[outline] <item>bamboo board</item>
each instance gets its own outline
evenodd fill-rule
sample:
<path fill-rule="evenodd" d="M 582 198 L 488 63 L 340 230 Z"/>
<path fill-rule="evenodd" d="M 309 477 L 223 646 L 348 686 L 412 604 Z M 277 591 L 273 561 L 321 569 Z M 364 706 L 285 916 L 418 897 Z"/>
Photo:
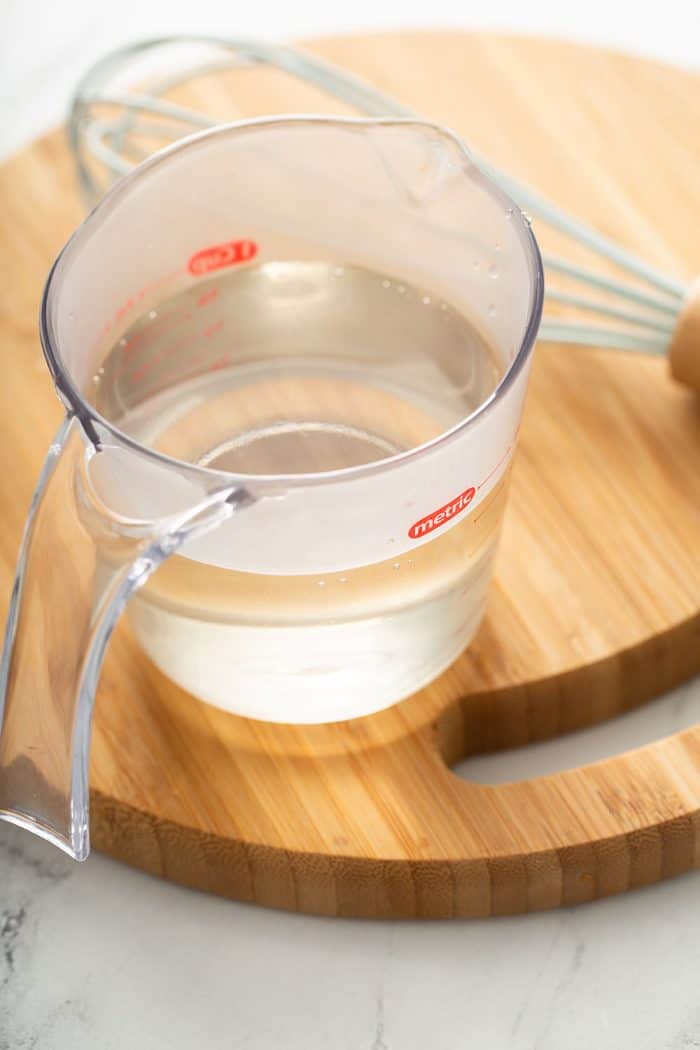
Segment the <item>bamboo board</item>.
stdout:
<path fill-rule="evenodd" d="M 700 729 L 693 729 L 626 755 L 540 779 L 491 787 L 468 783 L 451 774 L 450 763 L 467 754 L 522 745 L 610 718 L 700 671 L 700 404 L 696 396 L 670 381 L 663 361 L 601 351 L 543 346 L 538 348 L 497 573 L 486 622 L 468 652 L 431 687 L 374 717 L 326 726 L 279 726 L 240 719 L 196 701 L 161 676 L 120 626 L 111 644 L 99 689 L 92 750 L 92 838 L 96 848 L 159 876 L 225 896 L 288 909 L 344 916 L 440 917 L 503 914 L 587 901 L 685 871 L 700 863 Z M 673 275 L 690 278 L 700 267 L 696 233 L 700 210 L 700 84 L 693 74 L 587 47 L 485 34 L 419 33 L 316 41 L 309 49 L 367 78 L 426 116 L 454 127 L 477 150 Z M 0 168 L 0 248 L 3 258 L 0 414 L 0 498 L 5 526 L 0 535 L 0 583 L 4 603 L 9 597 L 20 531 L 41 461 L 61 413 L 39 350 L 35 316 L 48 264 L 82 214 L 64 137 L 58 131 L 36 142 Z M 280 111 L 335 110 L 339 107 L 277 73 L 249 70 L 202 82 L 188 100 L 224 117 Z"/>

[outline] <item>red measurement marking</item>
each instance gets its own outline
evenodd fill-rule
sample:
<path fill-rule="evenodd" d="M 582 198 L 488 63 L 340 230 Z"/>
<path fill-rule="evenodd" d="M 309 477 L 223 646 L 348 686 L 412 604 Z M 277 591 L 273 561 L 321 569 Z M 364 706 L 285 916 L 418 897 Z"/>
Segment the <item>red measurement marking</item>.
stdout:
<path fill-rule="evenodd" d="M 173 280 L 180 271 L 174 271 L 158 278 L 144 285 L 138 290 L 128 297 L 126 301 L 120 305 L 114 315 L 105 321 L 93 345 L 93 349 L 111 330 L 118 321 L 122 320 L 138 306 L 148 293 Z"/>
<path fill-rule="evenodd" d="M 151 371 L 151 365 L 146 365 L 131 374 L 129 378 L 133 383 L 139 383 L 146 378 L 147 374 Z"/>
<path fill-rule="evenodd" d="M 139 333 L 137 333 L 126 340 L 122 347 L 122 353 L 127 354 L 131 353 L 136 345 L 143 340 L 146 333 L 146 329 L 142 329 Z"/>
<path fill-rule="evenodd" d="M 248 240 L 237 240 L 216 245 L 200 250 L 191 257 L 188 263 L 188 271 L 195 276 L 200 276 L 219 269 L 250 261 L 255 257 L 259 249 L 255 242 Z"/>
<path fill-rule="evenodd" d="M 455 518 L 471 503 L 477 491 L 481 489 L 500 469 L 509 457 L 514 447 L 519 430 L 519 425 L 503 455 L 494 467 L 479 484 L 468 488 L 452 501 L 413 524 L 408 531 L 409 537 L 413 539 L 421 538 Z"/>
<path fill-rule="evenodd" d="M 426 535 L 445 524 L 464 511 L 471 502 L 477 490 L 472 486 L 464 491 L 457 497 L 435 511 L 419 520 L 408 529 L 409 538 L 416 539 Z"/>
<path fill-rule="evenodd" d="M 513 443 L 509 444 L 500 460 L 484 479 L 477 485 L 477 490 L 481 489 L 500 468 L 509 456 L 513 448 Z"/>
<path fill-rule="evenodd" d="M 137 298 L 131 297 L 116 311 L 113 321 L 118 322 L 122 320 L 126 315 L 134 309 L 137 303 Z"/>
<path fill-rule="evenodd" d="M 212 362 L 208 369 L 210 371 L 215 371 L 220 370 L 227 366 L 230 362 L 230 358 L 227 356 L 223 356 Z"/>
<path fill-rule="evenodd" d="M 219 319 L 204 329 L 203 334 L 204 338 L 211 338 L 223 329 L 224 325 L 224 319 Z"/>
<path fill-rule="evenodd" d="M 218 297 L 219 292 L 218 288 L 213 288 L 199 296 L 197 303 L 197 307 L 203 307 L 208 305 L 215 301 Z"/>
<path fill-rule="evenodd" d="M 125 343 L 122 348 L 122 353 L 127 354 L 131 353 L 137 345 L 145 340 L 149 340 L 155 337 L 161 337 L 170 330 L 192 319 L 192 314 L 188 311 L 179 312 L 172 310 L 166 313 L 161 314 L 154 320 L 145 326 Z"/>
<path fill-rule="evenodd" d="M 163 348 L 146 361 L 138 368 L 127 376 L 128 380 L 135 383 L 139 383 L 152 373 L 155 367 L 162 363 L 165 358 L 173 355 L 193 344 L 188 333 L 171 344 Z"/>

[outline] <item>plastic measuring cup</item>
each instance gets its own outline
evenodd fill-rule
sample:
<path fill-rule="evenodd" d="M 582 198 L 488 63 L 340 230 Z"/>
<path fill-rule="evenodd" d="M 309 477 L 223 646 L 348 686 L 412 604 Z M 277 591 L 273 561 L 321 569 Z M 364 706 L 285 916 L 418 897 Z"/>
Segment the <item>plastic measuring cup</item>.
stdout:
<path fill-rule="evenodd" d="M 434 677 L 467 644 L 482 614 L 542 303 L 542 267 L 529 223 L 448 131 L 417 121 L 294 117 L 244 122 L 204 132 L 151 158 L 113 188 L 70 240 L 51 270 L 42 303 L 41 332 L 45 356 L 67 416 L 52 445 L 35 494 L 22 545 L 3 655 L 0 751 L 0 815 L 52 841 L 80 860 L 88 854 L 88 761 L 91 713 L 103 651 L 120 612 L 140 587 L 130 607 L 136 636 L 163 671 L 203 699 L 246 715 L 290 721 L 329 721 L 367 713 L 400 699 Z"/>

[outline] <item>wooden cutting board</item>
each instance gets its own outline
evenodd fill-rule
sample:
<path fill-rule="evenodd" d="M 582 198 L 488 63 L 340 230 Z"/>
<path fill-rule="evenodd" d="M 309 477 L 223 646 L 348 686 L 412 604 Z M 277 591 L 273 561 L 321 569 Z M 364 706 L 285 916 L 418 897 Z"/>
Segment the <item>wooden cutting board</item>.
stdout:
<path fill-rule="evenodd" d="M 92 752 L 92 837 L 96 848 L 162 877 L 223 895 L 289 909 L 345 916 L 477 916 L 530 910 L 586 901 L 685 871 L 700 862 L 700 728 L 607 761 L 539 779 L 490 787 L 465 782 L 451 773 L 449 764 L 467 754 L 522 745 L 609 718 L 651 698 L 700 670 L 700 402 L 668 378 L 665 362 L 609 352 L 543 346 L 538 349 L 495 584 L 486 621 L 471 649 L 431 687 L 380 714 L 352 722 L 312 727 L 287 727 L 239 719 L 197 701 L 168 682 L 136 648 L 123 624 L 113 638 L 99 689 Z M 309 49 L 363 76 L 427 116 L 455 127 L 476 149 L 672 274 L 688 278 L 700 269 L 700 80 L 691 74 L 621 55 L 561 43 L 479 34 L 419 34 L 353 37 L 313 43 Z M 61 414 L 37 345 L 36 312 L 49 261 L 82 215 L 64 136 L 57 132 L 37 141 L 0 170 L 0 250 L 3 258 L 0 417 L 1 494 L 0 580 L 3 603 L 9 596 L 20 531 L 39 466 Z M 221 117 L 279 111 L 338 110 L 338 106 L 277 73 L 249 70 L 203 81 L 188 98 Z"/>

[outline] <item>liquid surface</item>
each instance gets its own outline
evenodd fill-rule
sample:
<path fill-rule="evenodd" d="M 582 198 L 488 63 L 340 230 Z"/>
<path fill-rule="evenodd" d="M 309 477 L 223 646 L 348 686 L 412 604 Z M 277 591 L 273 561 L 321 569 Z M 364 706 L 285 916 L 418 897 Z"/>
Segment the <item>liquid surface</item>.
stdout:
<path fill-rule="evenodd" d="M 495 356 L 470 322 L 428 293 L 363 269 L 316 263 L 273 263 L 200 281 L 145 313 L 120 337 L 95 378 L 98 409 L 132 437 L 177 459 L 234 472 L 269 475 L 330 471 L 381 460 L 428 442 L 469 415 L 492 393 L 502 374 Z M 141 644 L 164 673 L 201 698 L 236 712 L 281 721 L 324 721 L 361 715 L 395 702 L 437 675 L 468 642 L 481 617 L 507 487 L 504 479 L 470 516 L 399 559 L 320 575 L 275 576 L 223 569 L 183 555 L 170 558 L 130 603 L 130 619 Z"/>
<path fill-rule="evenodd" d="M 196 282 L 137 318 L 111 350 L 94 380 L 94 397 L 99 411 L 133 438 L 178 458 L 227 471 L 256 474 L 279 474 L 329 471 L 380 460 L 434 438 L 469 415 L 492 393 L 502 373 L 494 354 L 473 326 L 450 307 L 426 292 L 364 269 L 317 263 L 270 263 Z"/>

